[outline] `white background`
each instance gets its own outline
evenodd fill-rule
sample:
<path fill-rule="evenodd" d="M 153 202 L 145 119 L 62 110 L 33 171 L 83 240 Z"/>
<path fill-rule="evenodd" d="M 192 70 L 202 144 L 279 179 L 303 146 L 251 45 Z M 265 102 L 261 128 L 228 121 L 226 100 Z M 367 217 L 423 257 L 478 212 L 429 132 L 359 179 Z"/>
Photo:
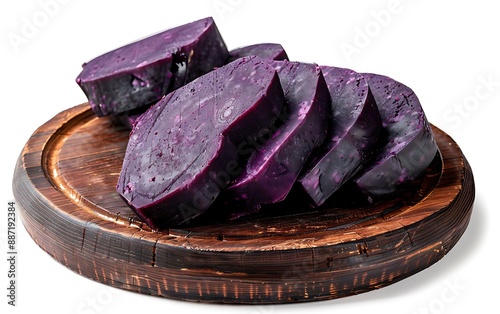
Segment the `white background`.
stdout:
<path fill-rule="evenodd" d="M 168 312 L 177 310 L 204 313 L 296 313 L 310 311 L 317 313 L 470 313 L 478 310 L 478 305 L 497 307 L 499 276 L 496 260 L 499 232 L 497 145 L 498 141 L 500 82 L 499 8 L 491 1 L 413 1 L 406 0 L 346 1 L 253 1 L 247 0 L 155 1 L 151 0 L 131 1 L 26 0 L 22 1 L 2 1 L 0 10 L 1 32 L 0 36 L 1 58 L 0 75 L 3 149 L 0 155 L 2 159 L 0 213 L 0 312 L 11 313 L 119 313 Z M 261 42 L 279 42 L 286 48 L 290 59 L 351 68 L 360 72 L 373 72 L 388 75 L 412 87 L 419 97 L 430 122 L 449 133 L 458 143 L 473 167 L 477 191 L 472 219 L 466 232 L 455 248 L 440 261 L 426 270 L 391 286 L 361 295 L 332 301 L 274 306 L 229 306 L 198 304 L 141 295 L 108 287 L 79 276 L 56 262 L 35 244 L 18 220 L 17 304 L 15 308 L 7 305 L 7 202 L 13 199 L 11 184 L 15 162 L 25 143 L 35 129 L 59 112 L 87 100 L 74 81 L 84 61 L 144 36 L 207 16 L 213 16 L 229 48 Z"/>

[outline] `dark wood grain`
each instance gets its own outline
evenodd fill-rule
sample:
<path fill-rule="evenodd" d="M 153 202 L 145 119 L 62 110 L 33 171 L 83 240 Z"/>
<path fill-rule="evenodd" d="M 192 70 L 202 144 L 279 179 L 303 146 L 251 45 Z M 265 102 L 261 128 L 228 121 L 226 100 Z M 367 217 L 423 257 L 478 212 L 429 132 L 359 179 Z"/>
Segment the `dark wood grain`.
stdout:
<path fill-rule="evenodd" d="M 62 112 L 36 130 L 20 155 L 13 180 L 13 188 L 24 226 L 35 242 L 56 260 L 81 275 L 112 286 L 146 294 L 191 301 L 260 304 L 332 299 L 369 291 L 394 283 L 428 267 L 442 258 L 457 242 L 467 227 L 471 215 L 475 193 L 473 174 L 458 145 L 447 134 L 435 127 L 433 131 L 439 146 L 440 153 L 421 179 L 398 196 L 384 202 L 360 208 L 343 208 L 330 204 L 320 210 L 301 210 L 298 205 L 287 208 L 279 207 L 234 221 L 208 221 L 191 228 L 173 229 L 159 233 L 151 231 L 127 206 L 114 190 L 128 139 L 128 131 L 112 124 L 108 119 L 95 117 L 86 103 Z"/>

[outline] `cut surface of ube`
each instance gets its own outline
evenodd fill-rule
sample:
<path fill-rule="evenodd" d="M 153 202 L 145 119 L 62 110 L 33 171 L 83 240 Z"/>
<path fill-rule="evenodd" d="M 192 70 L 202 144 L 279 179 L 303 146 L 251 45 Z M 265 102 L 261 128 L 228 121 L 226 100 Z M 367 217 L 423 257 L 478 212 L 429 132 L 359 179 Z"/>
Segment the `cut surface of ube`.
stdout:
<path fill-rule="evenodd" d="M 226 202 L 238 204 L 237 208 L 245 207 L 249 208 L 265 204 L 272 204 L 283 200 L 289 193 L 312 151 L 322 144 L 325 138 L 330 117 L 331 107 L 330 95 L 320 68 L 314 64 L 284 61 L 274 61 L 269 63 L 276 69 L 284 91 L 285 105 L 272 132 L 270 137 L 264 136 L 254 145 L 248 145 L 240 146 L 241 151 L 250 153 L 250 157 L 241 175 L 222 193 L 221 198 Z"/>
<path fill-rule="evenodd" d="M 325 66 L 321 67 L 331 97 L 332 115 L 329 131 L 325 142 L 310 160 L 306 168 L 301 175 L 298 181 L 299 186 L 307 193 L 315 206 L 320 206 L 335 192 L 358 172 L 370 159 L 373 151 L 378 144 L 382 130 L 382 122 L 368 83 L 361 74 L 349 69 Z"/>
<path fill-rule="evenodd" d="M 242 57 L 254 55 L 266 60 L 288 60 L 288 56 L 285 50 L 281 44 L 273 43 L 259 43 L 261 44 L 256 44 L 237 48 L 229 51 L 228 58 L 225 63 L 228 63 Z"/>
<path fill-rule="evenodd" d="M 431 163 L 439 151 L 431 129 L 419 100 L 413 90 L 399 82 L 387 76 L 368 73 L 363 75 L 367 80 L 373 93 L 376 102 L 387 134 L 387 141 L 372 163 L 357 176 L 353 181 L 357 188 L 372 201 L 397 192 L 399 187 L 416 179 Z"/>
<path fill-rule="evenodd" d="M 228 54 L 227 48 L 212 18 L 206 18 L 167 30 L 134 42 L 99 56 L 84 64 L 83 68 L 76 81 L 87 97 L 91 107 L 97 116 L 103 116 L 121 113 L 154 103 L 169 92 L 183 85 L 197 77 L 210 71 L 215 67 L 222 66 L 227 58 Z"/>
<path fill-rule="evenodd" d="M 117 186 L 117 190 L 142 220 L 154 229 L 161 229 L 188 223 L 207 209 L 218 195 L 242 170 L 241 157 L 238 147 L 241 142 L 253 140 L 260 131 L 269 128 L 276 116 L 281 112 L 284 101 L 283 93 L 277 73 L 272 66 L 257 57 L 249 57 L 240 59 L 206 74 L 167 95 L 145 112 L 135 123 L 130 136 Z"/>

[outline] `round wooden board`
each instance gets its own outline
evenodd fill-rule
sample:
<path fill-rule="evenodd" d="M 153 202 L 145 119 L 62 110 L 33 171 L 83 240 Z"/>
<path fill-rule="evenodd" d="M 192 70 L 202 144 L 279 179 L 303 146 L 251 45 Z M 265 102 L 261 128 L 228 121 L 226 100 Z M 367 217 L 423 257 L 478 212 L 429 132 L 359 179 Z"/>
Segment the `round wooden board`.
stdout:
<path fill-rule="evenodd" d="M 320 210 L 276 210 L 228 222 L 217 222 L 184 229 L 171 229 L 161 233 L 153 232 L 137 218 L 114 190 L 128 139 L 128 130 L 115 126 L 107 118 L 97 118 L 85 103 L 60 113 L 36 130 L 20 155 L 13 180 L 13 189 L 25 228 L 36 243 L 56 260 L 81 275 L 112 286 L 146 294 L 200 302 L 263 304 L 332 299 L 369 291 L 394 283 L 428 267 L 442 258 L 457 242 L 467 227 L 471 215 L 475 193 L 473 174 L 458 145 L 444 132 L 433 126 L 440 153 L 421 179 L 399 196 L 375 205 L 358 208 L 324 208 Z"/>

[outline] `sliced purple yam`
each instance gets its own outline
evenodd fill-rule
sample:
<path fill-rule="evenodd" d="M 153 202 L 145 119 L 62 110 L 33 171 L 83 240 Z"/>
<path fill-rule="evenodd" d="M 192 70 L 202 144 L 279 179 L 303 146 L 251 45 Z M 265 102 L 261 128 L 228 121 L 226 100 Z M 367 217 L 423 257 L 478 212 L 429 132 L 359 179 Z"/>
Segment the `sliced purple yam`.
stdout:
<path fill-rule="evenodd" d="M 263 59 L 268 60 L 288 60 L 288 56 L 282 45 L 275 43 L 259 43 L 261 44 L 256 44 L 237 48 L 230 51 L 228 58 L 226 62 L 228 63 L 242 57 L 254 55 L 258 56 Z"/>
<path fill-rule="evenodd" d="M 419 101 L 413 90 L 389 77 L 375 74 L 362 74 L 367 80 L 375 98 L 388 139 L 372 163 L 365 168 L 353 181 L 359 190 L 371 201 L 395 193 L 401 186 L 414 180 L 430 165 L 438 152 L 438 148 L 433 135 L 432 130 Z"/>
<path fill-rule="evenodd" d="M 228 55 L 228 50 L 212 18 L 206 18 L 179 26 L 134 42 L 99 56 L 83 65 L 83 69 L 76 80 L 88 99 L 91 107 L 97 116 L 103 116 L 121 113 L 156 102 L 169 92 L 204 74 L 225 63 Z"/>
<path fill-rule="evenodd" d="M 323 145 L 311 159 L 298 181 L 299 185 L 309 196 L 315 206 L 320 206 L 335 192 L 358 172 L 370 159 L 381 135 L 382 129 L 381 119 L 373 97 L 367 82 L 362 75 L 350 69 L 322 66 L 322 71 L 331 95 L 332 117 L 328 137 Z"/>
<path fill-rule="evenodd" d="M 124 127 L 127 129 L 131 130 L 133 127 L 138 118 L 148 110 L 150 106 L 147 105 L 122 113 L 108 116 L 111 119 L 112 123 L 118 126 Z"/>
<path fill-rule="evenodd" d="M 164 229 L 169 227 L 188 223 L 207 209 L 224 187 L 241 172 L 241 157 L 238 150 L 239 143 L 255 138 L 260 131 L 269 127 L 282 109 L 284 98 L 278 75 L 271 65 L 257 57 L 249 57 L 240 59 L 213 71 L 170 93 L 147 111 L 137 120 L 131 133 L 117 187 L 118 193 L 123 197 L 142 220 L 154 229 Z"/>
<path fill-rule="evenodd" d="M 320 68 L 314 64 L 284 61 L 274 61 L 270 63 L 277 71 L 285 95 L 285 105 L 279 119 L 280 124 L 274 131 L 272 136 L 262 144 L 255 147 L 245 146 L 240 146 L 241 151 L 251 150 L 253 151 L 244 170 L 222 194 L 221 198 L 229 202 L 233 202 L 247 208 L 257 205 L 278 203 L 283 200 L 289 193 L 312 151 L 321 145 L 325 139 L 330 117 L 331 107 L 330 95 Z"/>

